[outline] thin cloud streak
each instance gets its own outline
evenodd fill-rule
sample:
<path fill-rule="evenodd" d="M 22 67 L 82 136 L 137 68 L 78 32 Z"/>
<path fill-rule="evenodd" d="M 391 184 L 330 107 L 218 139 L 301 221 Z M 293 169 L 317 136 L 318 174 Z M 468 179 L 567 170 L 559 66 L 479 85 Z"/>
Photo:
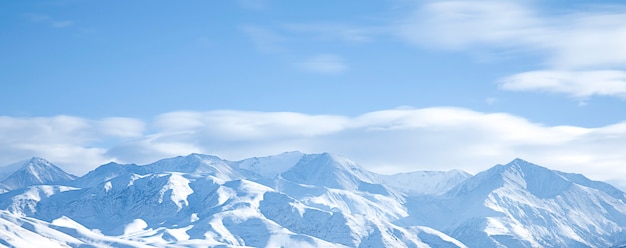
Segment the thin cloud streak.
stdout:
<path fill-rule="evenodd" d="M 542 91 L 546 92 L 567 94 L 576 98 L 583 98 L 596 95 L 601 96 L 613 96 L 626 98 L 626 71 L 609 70 L 589 71 L 553 71 L 547 70 L 545 71 L 533 71 L 517 74 L 500 80 L 502 89 L 513 91 Z"/>
<path fill-rule="evenodd" d="M 32 13 L 28 13 L 24 16 L 32 22 L 45 23 L 55 28 L 65 28 L 71 26 L 75 24 L 75 22 L 68 20 L 58 20 L 51 17 L 51 16 Z"/>
<path fill-rule="evenodd" d="M 241 27 L 242 32 L 249 36 L 250 39 L 258 51 L 265 53 L 272 53 L 281 52 L 285 50 L 283 43 L 285 43 L 287 39 L 283 36 L 274 31 L 263 27 L 251 25 Z"/>
<path fill-rule="evenodd" d="M 345 71 L 349 68 L 345 61 L 344 61 L 342 57 L 332 54 L 320 54 L 322 55 L 317 55 L 308 59 L 300 64 L 300 65 L 304 70 L 317 73 L 324 74 L 337 74 Z"/>
<path fill-rule="evenodd" d="M 292 23 L 283 25 L 282 28 L 290 32 L 309 35 L 313 39 L 324 41 L 335 41 L 337 40 L 352 43 L 362 43 L 372 41 L 375 35 L 382 33 L 382 30 L 371 27 L 361 27 L 354 25 L 349 25 L 341 23 Z"/>

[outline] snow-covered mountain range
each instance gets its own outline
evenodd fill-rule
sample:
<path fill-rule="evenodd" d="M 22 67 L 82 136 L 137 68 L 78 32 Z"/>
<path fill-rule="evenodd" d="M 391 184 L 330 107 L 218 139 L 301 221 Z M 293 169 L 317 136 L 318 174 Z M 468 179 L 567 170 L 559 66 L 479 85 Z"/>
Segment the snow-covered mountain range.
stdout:
<path fill-rule="evenodd" d="M 581 175 L 558 172 L 518 159 L 504 165 L 497 165 L 474 176 L 459 170 L 445 172 L 421 171 L 391 175 L 376 174 L 345 158 L 330 154 L 306 154 L 291 152 L 274 156 L 230 162 L 214 156 L 196 154 L 165 159 L 146 165 L 107 163 L 81 177 L 70 175 L 44 159 L 35 158 L 0 168 L 0 246 L 15 247 L 283 247 L 609 247 L 626 242 L 626 194 L 608 184 L 590 180 Z"/>

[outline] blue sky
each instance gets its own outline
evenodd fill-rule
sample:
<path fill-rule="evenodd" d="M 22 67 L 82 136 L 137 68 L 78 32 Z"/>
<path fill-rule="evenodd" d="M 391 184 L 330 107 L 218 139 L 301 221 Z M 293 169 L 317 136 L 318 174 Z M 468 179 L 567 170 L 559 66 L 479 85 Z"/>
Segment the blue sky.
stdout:
<path fill-rule="evenodd" d="M 277 1 L 265 0 L 161 2 L 135 1 L 116 4 L 109 1 L 54 0 L 48 1 L 5 1 L 0 4 L 0 80 L 0 134 L 5 137 L 0 142 L 0 165 L 34 155 L 45 157 L 78 175 L 108 160 L 143 163 L 159 158 L 196 152 L 212 154 L 231 159 L 268 155 L 290 150 L 309 152 L 332 152 L 344 155 L 371 169 L 382 172 L 459 168 L 474 172 L 519 157 L 557 169 L 585 173 L 597 179 L 613 181 L 626 177 L 626 151 L 626 110 L 626 5 L 618 1 L 539 1 L 527 0 L 491 1 L 424 1 L 394 0 L 354 1 Z"/>

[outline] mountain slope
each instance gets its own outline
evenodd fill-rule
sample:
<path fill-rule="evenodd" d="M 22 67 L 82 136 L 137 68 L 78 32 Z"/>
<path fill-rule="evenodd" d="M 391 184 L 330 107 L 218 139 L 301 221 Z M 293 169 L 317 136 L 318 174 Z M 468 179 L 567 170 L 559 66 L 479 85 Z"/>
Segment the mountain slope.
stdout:
<path fill-rule="evenodd" d="M 247 171 L 253 174 L 258 178 L 264 178 L 269 179 L 273 178 L 279 174 L 284 172 L 288 170 L 298 163 L 305 154 L 295 151 L 297 152 L 288 152 L 273 156 L 257 158 L 257 157 L 246 159 L 232 163 L 232 166 L 239 169 Z"/>
<path fill-rule="evenodd" d="M 34 157 L 23 163 L 21 167 L 1 181 L 0 182 L 4 189 L 8 190 L 21 188 L 33 185 L 54 184 L 63 184 L 76 179 L 76 176 L 67 173 L 53 164 L 41 158 Z"/>
<path fill-rule="evenodd" d="M 624 193 L 605 183 L 594 182 L 579 175 L 557 172 L 527 162 L 517 158 L 509 164 L 496 166 L 467 180 L 440 197 L 416 197 L 409 199 L 407 204 L 411 217 L 399 221 L 405 224 L 417 224 L 428 225 L 445 232 L 463 242 L 472 246 L 489 247 L 607 247 L 626 239 L 626 205 L 624 201 Z"/>
<path fill-rule="evenodd" d="M 27 181 L 19 188 L 0 194 L 0 246 L 21 246 L 30 239 L 48 247 L 105 246 L 122 247 L 210 247 L 214 246 L 363 247 L 605 247 L 626 242 L 626 194 L 608 184 L 590 180 L 581 175 L 555 171 L 518 159 L 506 165 L 497 165 L 472 177 L 463 171 L 436 172 L 415 172 L 385 176 L 370 172 L 350 160 L 331 154 L 304 154 L 293 152 L 268 157 L 229 161 L 212 156 L 197 154 L 165 159 L 146 165 L 108 163 L 75 180 L 51 175 L 65 175 L 41 160 L 33 159 L 7 178 L 38 178 L 37 183 Z M 51 185 L 41 184 L 47 180 Z"/>
<path fill-rule="evenodd" d="M 99 184 L 120 176 L 129 176 L 134 174 L 139 175 L 144 175 L 162 173 L 185 173 L 199 175 L 211 175 L 226 180 L 239 179 L 244 177 L 237 169 L 230 166 L 231 162 L 223 160 L 217 157 L 213 156 L 198 154 L 191 154 L 189 155 L 163 159 L 147 165 L 124 164 L 120 164 L 112 162 L 101 166 L 74 181 L 72 185 L 80 187 L 92 187 Z"/>
<path fill-rule="evenodd" d="M 313 185 L 353 191 L 358 190 L 378 194 L 389 195 L 388 189 L 379 183 L 376 175 L 364 169 L 352 161 L 338 156 L 327 153 L 321 154 L 312 154 L 303 156 L 292 168 L 286 171 L 281 174 L 282 178 L 297 183 L 309 185 Z"/>
<path fill-rule="evenodd" d="M 299 247 L 341 247 L 345 245 L 371 247 L 429 247 L 417 237 L 418 229 L 405 229 L 395 225 L 383 218 L 340 212 L 334 212 L 312 207 L 263 185 L 247 180 L 235 180 L 227 181 L 208 175 L 177 173 L 162 173 L 142 175 L 120 176 L 91 188 L 58 192 L 37 202 L 34 211 L 24 211 L 20 213 L 51 223 L 58 219 L 67 218 L 77 222 L 89 229 L 95 229 L 107 236 L 156 244 L 179 245 L 203 241 L 216 244 L 239 246 L 245 245 L 254 247 L 295 245 Z M 456 247 L 455 240 L 442 233 L 432 232 L 429 239 Z M 11 206 L 14 210 L 20 206 Z"/>
<path fill-rule="evenodd" d="M 143 167 L 133 164 L 120 164 L 113 162 L 111 162 L 100 166 L 94 170 L 75 180 L 70 183 L 73 186 L 79 187 L 86 188 L 92 187 L 104 182 L 108 181 L 119 176 L 135 174 L 143 175 L 148 173 Z"/>
<path fill-rule="evenodd" d="M 61 229 L 78 240 L 66 243 L 72 245 L 94 239 L 105 243 L 120 244 L 135 242 L 151 245 L 186 246 L 190 244 L 264 247 L 269 246 L 328 247 L 427 247 L 431 244 L 448 247 L 464 247 L 461 243 L 443 233 L 424 227 L 401 227 L 391 222 L 407 215 L 401 203 L 381 185 L 377 183 L 376 176 L 348 160 L 329 154 L 304 155 L 297 153 L 287 153 L 276 156 L 233 162 L 223 160 L 216 157 L 198 154 L 161 160 L 151 164 L 139 166 L 110 163 L 100 167 L 72 183 L 74 187 L 50 186 L 35 186 L 0 194 L 0 207 L 21 218 L 35 218 L 48 227 L 61 223 L 72 228 Z M 319 169 L 331 169 L 330 178 L 321 178 L 317 173 L 310 173 L 315 177 L 286 180 L 280 175 Z M 255 171 L 255 167 L 266 165 L 272 167 Z M 373 187 L 381 187 L 383 191 L 374 193 Z"/>
<path fill-rule="evenodd" d="M 404 173 L 400 173 L 392 175 L 378 175 L 382 183 L 396 190 L 409 195 L 434 194 L 435 195 L 443 194 L 472 176 L 470 174 L 460 170 L 452 170 L 450 171 L 420 171 Z"/>

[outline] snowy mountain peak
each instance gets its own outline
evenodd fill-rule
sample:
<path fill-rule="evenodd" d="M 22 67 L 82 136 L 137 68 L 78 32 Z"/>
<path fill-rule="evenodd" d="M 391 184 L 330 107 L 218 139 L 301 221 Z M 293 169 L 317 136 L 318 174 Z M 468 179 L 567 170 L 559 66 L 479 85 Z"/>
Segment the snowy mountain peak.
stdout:
<path fill-rule="evenodd" d="M 480 192 L 487 194 L 500 187 L 505 187 L 510 189 L 515 188 L 521 190 L 526 190 L 535 196 L 544 198 L 554 196 L 560 194 L 569 187 L 572 186 L 572 182 L 561 175 L 563 173 L 546 168 L 518 158 L 504 165 L 497 165 L 469 179 L 452 190 L 448 193 L 455 195 L 461 195 L 471 191 L 474 192 Z"/>
<path fill-rule="evenodd" d="M 346 158 L 336 155 L 329 153 L 322 153 L 320 154 L 307 154 L 302 157 L 298 164 L 309 164 L 314 163 L 320 166 L 318 167 L 320 168 L 346 170 L 359 170 L 363 171 L 364 169 L 362 168 L 354 162 Z"/>
<path fill-rule="evenodd" d="M 449 171 L 419 171 L 389 175 L 379 175 L 379 178 L 387 185 L 394 189 L 409 195 L 420 195 L 424 194 L 437 195 L 443 194 L 472 176 L 471 174 L 461 170 L 451 170 Z"/>
<path fill-rule="evenodd" d="M 541 171 L 545 172 L 550 171 L 549 169 L 527 161 L 519 158 L 517 158 L 502 166 L 506 169 L 512 169 L 531 172 L 532 171 Z"/>
<path fill-rule="evenodd" d="M 150 245 L 168 247 L 202 246 L 303 247 L 475 247 L 609 247 L 626 241 L 626 197 L 624 193 L 608 184 L 591 180 L 581 175 L 554 171 L 520 159 L 493 167 L 474 176 L 460 170 L 442 171 L 420 171 L 390 175 L 379 175 L 368 171 L 349 159 L 328 153 L 314 154 L 290 152 L 268 157 L 256 157 L 238 161 L 228 161 L 214 156 L 195 154 L 165 159 L 146 165 L 108 163 L 71 182 L 72 177 L 43 159 L 33 158 L 16 165 L 0 168 L 0 172 L 16 168 L 4 182 L 18 188 L 0 194 L 0 230 L 0 246 L 27 246 L 29 240 L 53 240 L 70 247 L 87 246 L 136 247 Z"/>
<path fill-rule="evenodd" d="M 137 174 L 142 175 L 147 173 L 146 168 L 132 164 L 120 164 L 113 162 L 108 163 L 100 166 L 74 181 L 72 185 L 79 187 L 92 187 L 101 183 L 122 175 L 133 174 Z"/>
<path fill-rule="evenodd" d="M 243 177 L 229 165 L 229 162 L 218 157 L 214 156 L 193 153 L 189 155 L 163 159 L 151 164 L 143 166 L 147 172 L 154 173 L 174 172 L 189 173 L 199 175 L 211 175 L 220 178 L 231 180 Z"/>
<path fill-rule="evenodd" d="M 453 169 L 451 170 L 450 170 L 446 172 L 447 174 L 460 175 L 470 177 L 473 175 L 465 171 L 458 169 Z"/>
<path fill-rule="evenodd" d="M 508 163 L 511 164 L 529 164 L 534 165 L 534 164 L 525 160 L 521 158 L 516 158 L 510 162 Z"/>
<path fill-rule="evenodd" d="M 77 178 L 75 176 L 67 173 L 55 165 L 44 159 L 36 156 L 25 162 L 19 169 L 0 182 L 6 189 L 15 189 L 22 188 L 27 186 L 45 184 L 53 184 L 66 183 Z"/>
<path fill-rule="evenodd" d="M 282 178 L 286 179 L 293 182 L 302 184 L 320 186 L 331 188 L 351 190 L 358 190 L 372 193 L 383 194 L 389 194 L 385 187 L 379 184 L 376 175 L 364 169 L 354 162 L 346 158 L 328 153 L 310 154 L 305 155 L 290 169 L 282 174 Z"/>
<path fill-rule="evenodd" d="M 547 198 L 559 195 L 575 184 L 568 179 L 562 176 L 560 172 L 554 171 L 546 168 L 523 160 L 518 158 L 504 166 L 506 170 L 503 174 L 505 183 L 516 185 L 527 190 L 534 195 L 541 198 Z"/>
<path fill-rule="evenodd" d="M 581 175 L 565 173 L 548 169 L 521 159 L 516 159 L 507 164 L 495 166 L 468 179 L 443 196 L 436 198 L 418 198 L 410 199 L 411 205 L 415 206 L 410 214 L 415 220 L 421 219 L 411 224 L 427 225 L 442 230 L 461 241 L 476 247 L 608 247 L 618 241 L 626 240 L 626 207 L 624 199 L 624 193 L 607 184 L 590 180 Z M 445 208 L 446 214 L 433 214 L 433 209 Z"/>
<path fill-rule="evenodd" d="M 28 162 L 29 163 L 33 163 L 46 164 L 50 164 L 50 162 L 40 157 L 35 156 L 31 158 Z"/>
<path fill-rule="evenodd" d="M 41 172 L 52 171 L 63 171 L 55 165 L 44 159 L 39 157 L 33 157 L 26 163 L 25 163 L 22 169 L 28 170 L 33 174 Z"/>
<path fill-rule="evenodd" d="M 233 165 L 237 168 L 245 170 L 251 172 L 260 176 L 264 178 L 273 178 L 279 174 L 286 171 L 295 165 L 305 154 L 297 151 L 287 152 L 277 155 L 265 157 L 256 157 L 243 160 L 234 163 Z"/>

